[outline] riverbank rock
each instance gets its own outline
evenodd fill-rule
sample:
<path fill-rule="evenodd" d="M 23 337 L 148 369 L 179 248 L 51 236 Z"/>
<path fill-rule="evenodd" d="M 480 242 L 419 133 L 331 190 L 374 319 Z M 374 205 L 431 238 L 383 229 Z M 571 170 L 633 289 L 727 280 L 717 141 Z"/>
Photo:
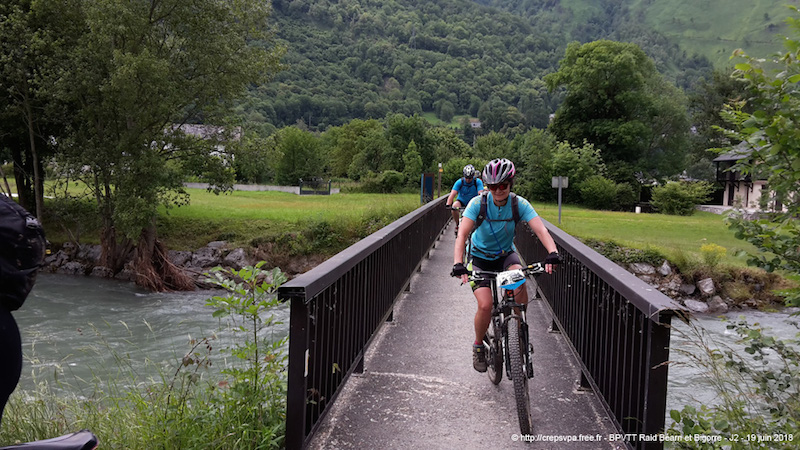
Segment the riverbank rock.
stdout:
<path fill-rule="evenodd" d="M 659 266 L 658 273 L 662 276 L 667 277 L 673 273 L 671 266 L 670 266 L 668 261 L 665 260 L 660 267 Z"/>
<path fill-rule="evenodd" d="M 709 311 L 709 306 L 705 303 L 701 301 L 694 300 L 688 299 L 683 299 L 683 303 L 686 308 L 693 312 L 700 313 L 705 313 Z"/>
<path fill-rule="evenodd" d="M 656 273 L 656 269 L 652 265 L 645 263 L 632 263 L 629 267 L 629 271 L 637 275 L 651 275 Z"/>
<path fill-rule="evenodd" d="M 42 270 L 48 272 L 75 275 L 87 275 L 96 277 L 111 278 L 123 281 L 136 281 L 136 273 L 132 269 L 132 260 L 133 252 L 129 255 L 122 270 L 116 273 L 107 267 L 101 266 L 99 262 L 102 250 L 100 246 L 86 244 L 76 245 L 68 241 L 53 254 L 46 257 Z M 238 270 L 246 266 L 256 264 L 256 259 L 248 255 L 245 248 L 227 249 L 228 244 L 224 241 L 215 241 L 195 251 L 183 251 L 169 250 L 167 256 L 170 263 L 180 268 L 193 279 L 198 287 L 206 286 L 204 274 L 214 267 L 219 266 Z M 309 269 L 305 264 L 303 268 Z"/>
<path fill-rule="evenodd" d="M 729 308 L 728 302 L 724 300 L 719 296 L 714 296 L 707 302 L 709 312 L 724 313 L 728 312 Z M 730 300 L 729 298 L 729 302 L 733 302 Z"/>
<path fill-rule="evenodd" d="M 697 287 L 703 296 L 709 297 L 714 295 L 716 291 L 714 280 L 711 278 L 706 278 L 697 282 Z"/>
<path fill-rule="evenodd" d="M 87 273 L 87 269 L 84 265 L 79 262 L 75 261 L 69 261 L 58 268 L 56 272 L 60 274 L 75 275 L 84 275 Z"/>
<path fill-rule="evenodd" d="M 247 255 L 243 248 L 237 248 L 230 252 L 223 260 L 223 264 L 238 270 L 248 265 L 249 263 Z"/>

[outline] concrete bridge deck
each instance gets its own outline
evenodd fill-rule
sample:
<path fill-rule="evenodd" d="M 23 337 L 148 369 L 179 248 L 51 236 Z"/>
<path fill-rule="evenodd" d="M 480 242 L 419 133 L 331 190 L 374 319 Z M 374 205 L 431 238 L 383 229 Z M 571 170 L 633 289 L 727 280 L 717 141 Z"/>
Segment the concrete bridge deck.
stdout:
<path fill-rule="evenodd" d="M 609 441 L 608 436 L 616 432 L 598 397 L 593 392 L 577 390 L 580 370 L 562 335 L 548 332 L 552 317 L 544 300 L 532 300 L 528 315 L 535 352 L 534 359 L 535 376 L 529 383 L 535 437 L 545 439 L 535 442 L 521 442 L 514 402 L 513 384 L 504 377 L 500 385 L 494 386 L 485 375 L 472 370 L 473 318 L 476 306 L 470 289 L 449 276 L 454 242 L 452 222 L 411 281 L 411 288 L 396 303 L 392 322 L 385 323 L 365 354 L 364 373 L 351 375 L 308 446 L 313 449 L 467 449 L 490 448 L 569 449 L 617 449 L 625 446 Z M 535 297 L 529 281 L 529 297 Z"/>

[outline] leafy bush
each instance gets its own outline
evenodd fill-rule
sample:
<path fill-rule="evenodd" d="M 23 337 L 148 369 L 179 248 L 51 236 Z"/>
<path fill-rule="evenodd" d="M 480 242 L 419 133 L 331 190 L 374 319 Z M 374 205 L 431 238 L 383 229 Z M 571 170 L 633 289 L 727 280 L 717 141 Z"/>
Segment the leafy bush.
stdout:
<path fill-rule="evenodd" d="M 687 341 L 697 343 L 694 350 L 677 350 L 687 356 L 690 364 L 708 375 L 708 379 L 720 402 L 716 405 L 703 405 L 698 409 L 688 404 L 680 411 L 671 409 L 670 416 L 673 421 L 666 434 L 687 436 L 704 435 L 719 437 L 721 441 L 713 444 L 691 441 L 681 441 L 680 448 L 773 448 L 782 449 L 797 448 L 796 440 L 800 434 L 800 342 L 797 338 L 780 340 L 766 334 L 756 325 L 740 321 L 726 326 L 738 334 L 744 347 L 744 353 L 725 347 L 719 348 L 716 342 L 710 342 L 703 330 L 691 325 Z"/>
<path fill-rule="evenodd" d="M 370 193 L 395 193 L 400 191 L 406 183 L 405 177 L 402 173 L 392 170 L 387 170 L 378 174 L 376 174 L 369 172 L 362 186 L 362 191 Z"/>
<path fill-rule="evenodd" d="M 664 255 L 656 249 L 650 248 L 643 250 L 624 247 L 612 241 L 601 241 L 593 239 L 585 239 L 585 244 L 605 257 L 618 264 L 646 263 L 655 266 L 660 265 L 665 259 Z"/>
<path fill-rule="evenodd" d="M 579 187 L 582 203 L 592 209 L 605 210 L 611 210 L 616 209 L 617 186 L 615 182 L 599 175 L 595 175 L 585 180 Z"/>
<path fill-rule="evenodd" d="M 704 182 L 671 182 L 664 185 L 653 188 L 652 204 L 655 209 L 666 214 L 688 216 L 694 213 L 696 205 L 701 204 L 709 199 L 709 195 L 713 191 L 713 187 L 710 183 Z"/>
<path fill-rule="evenodd" d="M 628 183 L 619 183 L 615 186 L 617 187 L 616 198 L 616 204 L 618 210 L 625 211 L 631 211 L 636 204 L 638 199 L 638 194 L 634 186 Z"/>

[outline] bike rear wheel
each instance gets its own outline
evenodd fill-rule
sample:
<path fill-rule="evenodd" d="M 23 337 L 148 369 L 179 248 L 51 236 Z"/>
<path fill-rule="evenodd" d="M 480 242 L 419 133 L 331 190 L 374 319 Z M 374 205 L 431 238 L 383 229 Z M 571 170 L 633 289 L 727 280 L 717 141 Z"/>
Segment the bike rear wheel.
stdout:
<path fill-rule="evenodd" d="M 486 335 L 484 338 L 485 343 L 488 348 L 487 357 L 487 374 L 492 383 L 496 385 L 501 382 L 503 375 L 503 363 L 502 342 L 501 329 L 496 326 L 499 322 L 494 316 L 490 322 Z"/>
<path fill-rule="evenodd" d="M 520 427 L 520 433 L 526 435 L 532 434 L 532 418 L 530 412 L 530 400 L 528 386 L 528 378 L 525 372 L 525 349 L 519 326 L 520 325 L 518 317 L 507 322 L 508 335 L 509 371 L 513 382 L 515 395 L 516 405 Z"/>

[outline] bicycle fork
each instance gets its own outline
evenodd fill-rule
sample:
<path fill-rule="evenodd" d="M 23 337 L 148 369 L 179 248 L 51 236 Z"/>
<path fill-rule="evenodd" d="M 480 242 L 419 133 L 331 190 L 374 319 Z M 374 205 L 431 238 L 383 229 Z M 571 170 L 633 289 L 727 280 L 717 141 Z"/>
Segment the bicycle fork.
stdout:
<path fill-rule="evenodd" d="M 534 373 L 532 357 L 534 352 L 534 349 L 529 337 L 529 329 L 526 317 L 526 308 L 524 305 L 519 308 L 519 315 L 516 311 L 512 311 L 510 306 L 505 307 L 503 313 L 503 332 L 505 352 L 504 358 L 506 365 L 507 378 L 511 379 L 510 366 L 510 357 L 508 353 L 509 346 L 508 343 L 508 335 L 507 326 L 518 326 L 520 330 L 520 337 L 522 340 L 521 348 L 526 349 L 523 356 L 525 363 L 525 374 L 529 379 L 534 377 Z"/>

